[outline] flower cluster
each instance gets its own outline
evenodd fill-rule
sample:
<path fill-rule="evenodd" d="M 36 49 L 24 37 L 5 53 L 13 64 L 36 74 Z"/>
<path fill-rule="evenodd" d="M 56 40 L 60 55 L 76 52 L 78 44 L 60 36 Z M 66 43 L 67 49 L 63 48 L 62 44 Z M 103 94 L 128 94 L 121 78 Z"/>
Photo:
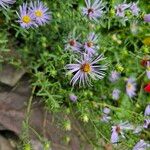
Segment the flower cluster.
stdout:
<path fill-rule="evenodd" d="M 38 0 L 39 1 L 30 2 L 30 4 L 24 3 L 23 4 L 21 7 L 20 5 L 19 12 L 17 12 L 17 14 L 19 18 L 18 22 L 20 23 L 21 27 L 25 28 L 36 27 L 44 25 L 50 21 L 51 19 L 51 13 L 47 7 L 47 6 L 44 5 L 44 3 Z"/>
<path fill-rule="evenodd" d="M 87 54 L 89 57 L 93 57 L 92 56 L 97 54 L 99 48 L 98 43 L 98 36 L 93 32 L 89 33 L 89 34 L 86 39 L 83 43 L 79 42 L 77 37 L 73 36 L 69 36 L 67 42 L 65 49 L 67 50 L 70 49 L 74 52 L 83 53 L 83 52 Z"/>
<path fill-rule="evenodd" d="M 150 104 L 149 100 L 150 88 L 150 40 L 149 29 L 150 15 L 147 8 L 147 4 L 142 1 L 130 1 L 100 0 L 85 0 L 85 6 L 82 6 L 82 0 L 67 0 L 63 1 L 51 0 L 33 0 L 22 3 L 15 0 L 0 0 L 1 12 L 3 13 L 0 17 L 0 24 L 2 28 L 0 35 L 1 40 L 0 45 L 1 50 L 15 46 L 18 62 L 22 62 L 25 67 L 30 69 L 31 75 L 33 75 L 33 85 L 36 85 L 35 95 L 41 96 L 48 110 L 63 113 L 56 120 L 59 124 L 67 133 L 74 129 L 74 117 L 77 126 L 78 119 L 87 125 L 83 136 L 91 136 L 86 140 L 93 145 L 95 149 L 102 149 L 103 143 L 108 142 L 117 149 L 123 145 L 126 149 L 141 150 L 148 149 L 150 145 L 147 138 L 150 125 Z M 52 19 L 52 13 L 47 6 L 51 6 L 53 13 L 53 24 L 49 33 L 49 28 L 44 25 L 49 23 Z M 10 62 L 19 65 L 15 61 L 16 54 L 12 60 L 12 56 Z M 4 53 L 0 58 L 0 63 L 5 61 L 2 56 L 8 56 Z M 6 8 L 15 3 L 11 9 Z M 99 142 L 100 138 L 104 138 L 103 142 Z M 37 27 L 42 26 L 42 32 Z M 16 24 L 22 26 L 19 29 Z M 93 82 L 94 86 L 89 87 Z M 15 13 L 17 7 L 17 16 Z M 108 69 L 108 75 L 105 75 Z M 69 80 L 72 86 L 68 84 Z M 25 29 L 35 28 L 32 30 Z M 10 25 L 6 25 L 9 21 Z M 94 129 L 87 133 L 90 129 Z M 12 20 L 17 18 L 17 21 Z M 107 77 L 102 81 L 105 76 Z M 63 119 L 58 121 L 62 117 Z M 69 136 L 73 135 L 69 133 Z"/>
<path fill-rule="evenodd" d="M 103 72 L 107 69 L 107 65 L 98 65 L 96 64 L 105 59 L 102 54 L 98 56 L 95 58 L 96 55 L 98 51 L 97 51 L 99 47 L 98 46 L 98 36 L 93 32 L 87 36 L 87 38 L 83 44 L 77 41 L 79 39 L 74 37 L 76 36 L 69 36 L 67 43 L 67 44 L 65 47 L 66 50 L 70 49 L 74 52 L 78 52 L 81 56 L 81 58 L 80 59 L 76 59 L 76 64 L 69 64 L 66 66 L 69 71 L 70 69 L 70 72 L 74 74 L 74 75 L 71 81 L 71 82 L 74 86 L 75 84 L 79 79 L 79 85 L 87 85 L 85 84 L 91 85 L 91 83 L 90 78 L 95 80 L 104 78 L 105 72 Z"/>
<path fill-rule="evenodd" d="M 135 97 L 136 95 L 137 86 L 136 79 L 132 77 L 130 77 L 126 79 L 126 94 L 131 98 Z M 149 80 L 150 78 L 150 61 L 148 57 L 148 59 L 146 58 L 141 61 L 141 65 L 145 68 L 146 75 Z M 117 81 L 121 76 L 120 73 L 115 70 L 116 71 L 112 71 L 109 77 L 109 80 L 113 83 Z M 114 100 L 118 100 L 120 97 L 121 92 L 118 88 L 114 88 L 112 92 L 112 99 Z M 149 83 L 144 86 L 144 91 L 150 93 L 150 83 Z"/>
<path fill-rule="evenodd" d="M 107 107 L 104 107 L 102 117 L 101 115 L 101 120 L 102 122 L 106 122 L 106 123 L 110 121 L 111 120 L 110 113 L 111 110 Z"/>
<path fill-rule="evenodd" d="M 133 2 L 134 3 L 130 3 L 128 4 L 124 2 L 125 3 L 119 4 L 116 6 L 115 7 L 116 12 L 116 16 L 121 17 L 125 17 L 125 12 L 128 10 L 130 10 L 132 14 L 132 15 L 136 16 L 140 15 L 139 14 L 140 9 L 138 8 L 137 3 Z"/>

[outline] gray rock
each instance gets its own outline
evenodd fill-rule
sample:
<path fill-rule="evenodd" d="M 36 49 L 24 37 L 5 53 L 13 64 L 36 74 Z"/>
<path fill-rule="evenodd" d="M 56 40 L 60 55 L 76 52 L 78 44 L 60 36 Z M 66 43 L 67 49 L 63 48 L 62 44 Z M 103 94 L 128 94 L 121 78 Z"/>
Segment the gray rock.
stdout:
<path fill-rule="evenodd" d="M 17 69 L 11 65 L 5 64 L 4 63 L 1 71 L 0 69 L 0 82 L 10 86 L 14 86 L 21 78 L 24 74 L 25 72 L 25 70 L 23 69 Z"/>

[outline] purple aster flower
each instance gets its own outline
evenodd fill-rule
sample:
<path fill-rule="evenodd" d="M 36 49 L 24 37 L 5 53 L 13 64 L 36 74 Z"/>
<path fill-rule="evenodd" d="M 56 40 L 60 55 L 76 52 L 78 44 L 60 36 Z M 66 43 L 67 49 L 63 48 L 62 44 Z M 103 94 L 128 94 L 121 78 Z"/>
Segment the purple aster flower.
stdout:
<path fill-rule="evenodd" d="M 135 96 L 136 95 L 135 90 L 136 92 L 136 84 L 134 79 L 133 78 L 129 78 L 127 81 L 126 87 L 126 91 L 127 95 L 131 98 Z"/>
<path fill-rule="evenodd" d="M 146 129 L 149 129 L 150 127 L 150 119 L 145 119 L 144 121 L 144 125 L 142 126 Z"/>
<path fill-rule="evenodd" d="M 150 79 L 150 69 L 149 67 L 146 71 L 146 76 L 147 74 L 148 79 Z"/>
<path fill-rule="evenodd" d="M 94 0 L 96 1 L 92 4 L 91 0 L 85 0 L 86 6 L 87 7 L 82 8 L 82 11 L 83 15 L 87 16 L 90 20 L 94 20 L 97 21 L 97 19 L 101 17 L 103 12 L 103 10 L 101 10 L 105 7 L 104 6 L 101 0 Z"/>
<path fill-rule="evenodd" d="M 118 124 L 120 125 L 112 126 L 111 142 L 112 143 L 114 144 L 118 142 L 119 140 L 119 135 L 120 135 L 124 138 L 125 138 L 124 133 L 124 131 L 129 130 L 133 130 L 134 129 L 132 125 L 127 122 L 122 123 Z"/>
<path fill-rule="evenodd" d="M 133 150 L 145 150 L 150 147 L 150 144 L 147 143 L 143 140 L 141 140 L 138 142 L 137 143 L 133 148 Z"/>
<path fill-rule="evenodd" d="M 150 22 L 150 14 L 146 14 L 144 17 L 144 21 L 146 22 Z"/>
<path fill-rule="evenodd" d="M 112 83 L 113 82 L 117 81 L 120 77 L 120 73 L 114 70 L 115 71 L 112 71 L 109 77 L 109 79 Z"/>
<path fill-rule="evenodd" d="M 77 96 L 76 95 L 72 93 L 72 94 L 69 95 L 69 97 L 72 102 L 76 102 L 77 100 Z"/>
<path fill-rule="evenodd" d="M 79 81 L 79 85 L 91 84 L 90 83 L 90 79 L 95 79 L 93 80 L 101 79 L 103 78 L 105 74 L 104 72 L 107 68 L 107 65 L 97 65 L 98 62 L 104 60 L 103 55 L 99 55 L 96 59 L 89 58 L 86 54 L 83 54 L 83 58 L 82 56 L 81 60 L 76 60 L 77 63 L 75 64 L 69 64 L 66 66 L 68 70 L 70 70 L 71 73 L 74 73 L 74 75 L 72 79 L 71 78 L 71 83 L 73 83 L 73 87 L 77 81 Z"/>
<path fill-rule="evenodd" d="M 69 36 L 66 42 L 67 43 L 65 47 L 65 50 L 71 49 L 72 50 L 75 52 L 80 52 L 81 50 L 82 44 L 78 42 L 78 37 L 77 37 L 73 34 L 74 35 L 69 35 Z"/>
<path fill-rule="evenodd" d="M 111 120 L 111 117 L 106 114 L 103 114 L 101 117 L 101 121 L 107 123 Z"/>
<path fill-rule="evenodd" d="M 150 105 L 149 103 L 145 109 L 144 115 L 146 116 L 150 116 Z"/>
<path fill-rule="evenodd" d="M 125 16 L 125 10 L 130 7 L 130 4 L 122 3 L 124 4 L 120 4 L 116 6 L 115 5 L 116 15 L 116 16 L 123 17 Z"/>
<path fill-rule="evenodd" d="M 149 80 L 150 78 L 150 62 L 148 60 L 147 65 L 146 74 Z"/>
<path fill-rule="evenodd" d="M 37 25 L 34 23 L 34 17 L 31 13 L 31 12 L 28 11 L 27 7 L 27 3 L 23 3 L 23 5 L 18 8 L 20 8 L 20 12 L 18 13 L 17 11 L 17 14 L 19 18 L 20 19 L 16 22 L 19 22 L 22 27 L 25 28 L 29 28 Z"/>
<path fill-rule="evenodd" d="M 140 10 L 137 5 L 137 3 L 133 2 L 130 7 L 132 14 L 136 16 L 138 15 Z"/>
<path fill-rule="evenodd" d="M 138 126 L 134 129 L 133 133 L 135 134 L 139 134 L 143 129 L 143 126 Z"/>
<path fill-rule="evenodd" d="M 111 112 L 110 108 L 106 107 L 105 108 L 104 106 L 103 113 L 107 115 L 110 114 L 110 110 Z"/>
<path fill-rule="evenodd" d="M 51 20 L 51 13 L 48 8 L 48 7 L 43 4 L 44 3 L 39 1 L 39 0 L 37 1 L 31 2 L 30 5 L 30 11 L 31 13 L 34 17 L 37 24 L 42 25 L 46 24 L 47 23 Z"/>
<path fill-rule="evenodd" d="M 112 93 L 112 99 L 114 100 L 118 100 L 120 96 L 120 92 L 122 92 L 118 89 L 114 89 Z"/>
<path fill-rule="evenodd" d="M 98 48 L 97 44 L 98 40 L 98 37 L 94 34 L 96 33 L 90 33 L 87 39 L 87 42 L 84 43 L 84 47 L 85 51 L 90 57 L 95 54 L 95 53 Z"/>
<path fill-rule="evenodd" d="M 17 1 L 15 0 L 0 0 L 0 6 L 2 6 L 4 8 L 8 7 L 8 6 L 13 4 Z"/>
<path fill-rule="evenodd" d="M 114 144 L 117 143 L 119 140 L 119 136 L 120 128 L 118 127 L 112 127 L 112 132 L 110 141 L 112 141 L 110 142 Z"/>

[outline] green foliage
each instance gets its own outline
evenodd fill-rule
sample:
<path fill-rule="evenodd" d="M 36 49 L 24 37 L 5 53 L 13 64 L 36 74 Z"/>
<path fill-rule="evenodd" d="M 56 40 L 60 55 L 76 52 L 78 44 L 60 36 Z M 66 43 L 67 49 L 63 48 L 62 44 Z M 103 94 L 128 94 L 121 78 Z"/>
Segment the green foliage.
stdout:
<path fill-rule="evenodd" d="M 143 39 L 150 36 L 149 31 L 149 26 L 145 23 L 143 23 L 143 14 L 149 11 L 146 0 L 139 1 L 139 6 L 142 9 L 139 18 L 128 14 L 129 21 L 119 20 L 121 19 L 116 18 L 114 8 L 115 5 L 122 2 L 120 0 L 114 1 L 115 0 L 106 1 L 108 12 L 103 15 L 99 22 L 90 21 L 81 15 L 81 7 L 85 5 L 83 0 L 46 0 L 44 1 L 52 12 L 52 22 L 42 27 L 31 29 L 22 29 L 17 22 L 17 16 L 15 12 L 23 1 L 19 0 L 13 7 L 6 10 L 1 9 L 0 20 L 0 62 L 6 62 L 23 67 L 27 68 L 27 72 L 30 73 L 32 79 L 32 83 L 37 89 L 36 95 L 42 97 L 46 108 L 50 111 L 68 113 L 64 111 L 64 106 L 69 110 L 69 114 L 72 113 L 79 120 L 83 121 L 83 125 L 90 135 L 88 140 L 96 147 L 100 147 L 99 139 L 102 138 L 107 142 L 109 142 L 111 131 L 111 126 L 122 121 L 129 121 L 136 125 L 140 124 L 144 121 L 143 112 L 145 107 L 150 101 L 150 96 L 143 91 L 142 87 L 148 80 L 143 72 L 145 71 L 140 64 L 142 57 L 150 53 L 150 47 L 143 44 Z M 67 73 L 65 65 L 73 61 L 77 54 L 74 54 L 65 50 L 65 43 L 70 33 L 74 33 L 79 36 L 79 40 L 83 42 L 89 32 L 96 32 L 99 36 L 99 42 L 100 48 L 97 53 L 104 53 L 106 60 L 109 64 L 109 68 L 106 76 L 104 80 L 96 81 L 94 82 L 92 87 L 72 87 L 69 82 L 72 76 L 73 75 Z M 130 76 L 134 76 L 138 84 L 137 95 L 135 98 L 131 99 L 125 94 L 125 79 Z M 129 132 L 127 140 L 121 140 L 121 144 L 127 149 L 131 149 L 136 142 L 141 138 Z M 105 106 L 109 107 L 111 110 L 112 121 L 108 124 L 100 121 L 102 110 Z M 122 73 L 122 78 L 114 83 L 110 83 L 108 76 L 112 70 L 117 70 Z M 112 90 L 115 88 L 119 88 L 122 92 L 120 99 L 116 102 L 112 100 Z M 78 97 L 77 103 L 72 103 L 68 97 L 71 92 L 75 93 Z M 9 54 L 9 52 L 13 50 L 17 54 L 14 56 Z M 68 119 L 63 122 L 63 127 L 68 125 Z M 29 149 L 27 144 L 26 150 Z"/>

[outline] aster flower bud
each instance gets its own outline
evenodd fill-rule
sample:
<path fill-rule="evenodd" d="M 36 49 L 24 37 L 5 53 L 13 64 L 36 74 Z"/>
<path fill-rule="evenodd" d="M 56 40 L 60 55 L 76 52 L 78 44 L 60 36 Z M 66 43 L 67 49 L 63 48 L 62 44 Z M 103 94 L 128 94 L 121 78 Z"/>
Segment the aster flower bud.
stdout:
<path fill-rule="evenodd" d="M 76 95 L 72 93 L 72 94 L 69 95 L 69 97 L 72 102 L 76 102 L 77 100 L 77 96 Z"/>
<path fill-rule="evenodd" d="M 70 131 L 71 129 L 71 124 L 70 120 L 66 120 L 65 122 L 64 120 L 63 126 L 66 131 Z"/>
<path fill-rule="evenodd" d="M 120 92 L 122 92 L 118 89 L 114 89 L 112 93 L 112 99 L 114 100 L 118 100 L 120 97 Z"/>
<path fill-rule="evenodd" d="M 108 115 L 110 112 L 111 111 L 110 108 L 106 107 L 104 107 L 103 112 L 103 113 Z"/>
<path fill-rule="evenodd" d="M 150 116 L 150 104 L 148 104 L 145 109 L 144 115 L 146 116 Z"/>
<path fill-rule="evenodd" d="M 124 68 L 121 64 L 117 64 L 116 67 L 117 71 L 119 72 L 123 72 Z"/>
<path fill-rule="evenodd" d="M 50 150 L 50 143 L 46 142 L 44 145 L 44 150 Z"/>
<path fill-rule="evenodd" d="M 64 140 L 65 140 L 66 143 L 69 143 L 71 139 L 70 138 L 69 136 L 65 136 Z"/>
<path fill-rule="evenodd" d="M 145 16 L 144 14 L 144 21 L 146 22 L 150 22 L 150 14 L 146 14 Z"/>
<path fill-rule="evenodd" d="M 120 77 L 120 73 L 115 70 L 113 71 L 111 71 L 111 73 L 109 77 L 109 79 L 112 83 L 113 82 L 117 81 Z"/>
<path fill-rule="evenodd" d="M 81 118 L 83 121 L 83 122 L 87 123 L 89 120 L 89 119 L 87 114 L 83 114 Z"/>
<path fill-rule="evenodd" d="M 31 145 L 29 144 L 25 144 L 24 149 L 25 150 L 31 150 Z"/>
<path fill-rule="evenodd" d="M 116 10 L 112 9 L 110 11 L 110 16 L 115 16 L 115 11 Z"/>

